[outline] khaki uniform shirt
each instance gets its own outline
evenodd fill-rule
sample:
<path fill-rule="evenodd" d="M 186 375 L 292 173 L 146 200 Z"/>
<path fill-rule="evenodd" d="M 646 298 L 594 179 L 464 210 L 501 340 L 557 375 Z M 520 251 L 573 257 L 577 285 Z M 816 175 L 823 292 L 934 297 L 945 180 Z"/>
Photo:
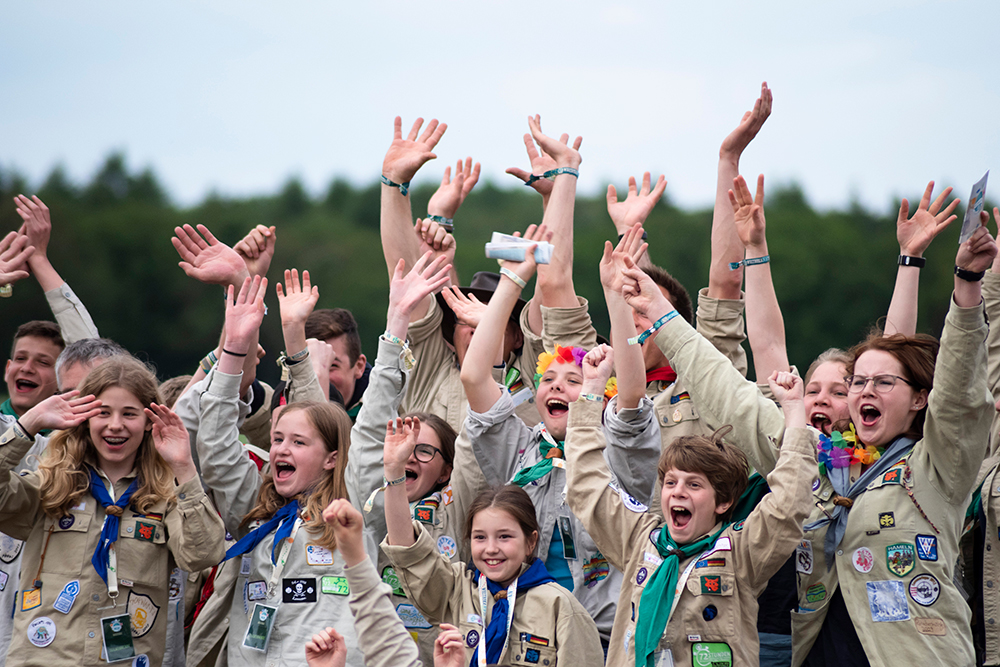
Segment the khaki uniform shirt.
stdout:
<path fill-rule="evenodd" d="M 508 665 L 603 667 L 604 657 L 596 627 L 591 617 L 568 590 L 551 582 L 517 593 L 509 635 L 509 645 L 497 664 Z M 430 536 L 419 523 L 413 522 L 418 541 L 410 547 L 392 546 L 384 539 L 381 546 L 394 565 L 405 592 L 432 624 L 449 623 L 458 627 L 466 641 L 466 660 L 471 661 L 476 646 L 485 651 L 484 629 L 489 623 L 493 606 L 492 596 L 488 596 L 486 617 L 482 618 L 478 589 L 471 570 L 464 564 L 450 562 L 439 554 Z"/>
<path fill-rule="evenodd" d="M 417 649 L 395 610 L 391 587 L 382 581 L 370 561 L 366 559 L 355 565 L 344 569 L 350 588 L 349 604 L 356 626 L 359 646 L 364 655 L 366 667 L 421 667 Z M 428 667 L 433 666 L 433 656 L 430 662 L 422 663 Z"/>
<path fill-rule="evenodd" d="M 669 651 L 673 662 L 659 656 L 657 665 L 758 664 L 757 597 L 793 551 L 802 534 L 801 525 L 808 512 L 809 485 L 816 476 L 816 437 L 806 429 L 791 429 L 779 465 L 768 477 L 771 491 L 744 522 L 727 527 L 709 550 L 679 563 L 679 598 L 657 649 L 661 654 Z M 608 665 L 635 665 L 634 633 L 644 586 L 662 561 L 654 542 L 663 523 L 661 517 L 628 505 L 612 485 L 601 454 L 604 444 L 598 404 L 578 401 L 571 404 L 567 442 L 568 466 L 568 500 L 612 565 L 624 571 L 625 583 L 621 588 L 608 655 Z M 714 660 L 701 662 L 693 657 L 716 653 Z"/>
<path fill-rule="evenodd" d="M 108 590 L 91 563 L 105 519 L 105 511 L 89 493 L 60 521 L 46 516 L 40 508 L 39 475 L 33 471 L 21 477 L 10 472 L 0 475 L 0 524 L 9 535 L 25 541 L 19 591 L 30 590 L 37 571 L 42 582 L 40 606 L 25 610 L 23 600 L 17 600 L 10 654 L 18 656 L 18 664 L 49 665 L 57 664 L 102 665 L 102 618 L 128 613 L 131 618 L 131 632 L 136 655 L 147 655 L 151 664 L 161 664 L 166 638 L 168 584 L 172 567 L 197 570 L 216 562 L 222 557 L 223 526 L 197 479 L 176 487 L 176 505 L 170 508 L 165 500 L 158 503 L 144 516 L 128 506 L 120 520 L 119 540 L 115 543 L 119 589 L 116 609 L 109 609 Z M 32 444 L 9 429 L 0 439 L 0 470 L 10 471 Z M 55 638 L 42 649 L 28 642 L 28 625 L 45 616 L 55 624 Z M 53 608 L 59 594 L 74 580 L 80 588 L 67 614 Z M 119 497 L 136 476 L 134 471 L 114 484 L 113 497 Z"/>

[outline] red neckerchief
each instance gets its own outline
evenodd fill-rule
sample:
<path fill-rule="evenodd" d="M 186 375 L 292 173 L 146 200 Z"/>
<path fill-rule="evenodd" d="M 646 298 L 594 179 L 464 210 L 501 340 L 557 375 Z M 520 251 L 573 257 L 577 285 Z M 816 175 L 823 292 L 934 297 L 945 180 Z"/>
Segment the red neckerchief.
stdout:
<path fill-rule="evenodd" d="M 646 383 L 648 384 L 652 382 L 659 381 L 670 383 L 674 382 L 677 377 L 677 373 L 668 365 L 662 367 L 646 371 Z"/>

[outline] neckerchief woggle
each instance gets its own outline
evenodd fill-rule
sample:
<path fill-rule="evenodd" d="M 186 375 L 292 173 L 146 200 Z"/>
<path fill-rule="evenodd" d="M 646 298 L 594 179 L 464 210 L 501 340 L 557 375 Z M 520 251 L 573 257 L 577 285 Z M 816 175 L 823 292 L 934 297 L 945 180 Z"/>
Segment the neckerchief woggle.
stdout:
<path fill-rule="evenodd" d="M 506 596 L 495 602 L 489 624 L 486 625 L 488 598 L 504 590 L 500 585 L 490 580 L 477 570 L 473 576 L 477 583 L 480 600 L 481 621 L 484 625 L 481 638 L 470 662 L 470 667 L 484 667 L 488 664 L 498 664 L 507 648 L 518 588 L 524 591 L 549 582 L 556 583 L 540 559 L 536 559 L 506 590 Z"/>
<path fill-rule="evenodd" d="M 747 487 L 735 504 L 730 520 L 722 525 L 718 531 L 693 543 L 678 546 L 670 535 L 666 523 L 662 524 L 655 545 L 659 554 L 664 560 L 649 579 L 640 599 L 640 612 L 637 620 L 635 636 L 636 667 L 652 666 L 652 657 L 671 615 L 680 568 L 680 561 L 706 550 L 716 542 L 722 532 L 731 524 L 746 519 L 769 490 L 764 477 L 755 472 L 750 476 Z"/>
<path fill-rule="evenodd" d="M 98 544 L 92 558 L 92 563 L 95 569 L 104 582 L 108 583 L 107 573 L 111 545 L 118 540 L 120 523 L 120 516 L 138 487 L 138 477 L 135 478 L 117 501 L 112 501 L 101 477 L 94 469 L 90 467 L 90 493 L 105 510 L 105 517 Z"/>
<path fill-rule="evenodd" d="M 522 469 L 513 477 L 510 483 L 522 487 L 551 473 L 555 459 L 563 460 L 563 443 L 554 440 L 543 424 L 540 424 L 540 432 L 542 439 L 538 446 L 543 459 L 531 466 Z"/>
<path fill-rule="evenodd" d="M 276 530 L 271 553 L 272 564 L 277 563 L 277 549 L 291 534 L 298 514 L 299 502 L 294 499 L 278 510 L 274 517 L 247 534 L 228 549 L 223 562 L 251 551 L 268 535 Z"/>
<path fill-rule="evenodd" d="M 878 460 L 862 473 L 854 484 L 850 484 L 850 467 L 826 468 L 826 475 L 838 495 L 853 500 L 865 492 L 867 485 L 910 453 L 915 444 L 915 439 L 900 435 L 884 452 Z M 828 571 L 833 567 L 836 551 L 845 534 L 850 508 L 836 503 L 832 513 L 816 521 L 806 524 L 803 529 L 807 532 L 832 523 L 828 529 L 824 541 L 824 552 Z"/>

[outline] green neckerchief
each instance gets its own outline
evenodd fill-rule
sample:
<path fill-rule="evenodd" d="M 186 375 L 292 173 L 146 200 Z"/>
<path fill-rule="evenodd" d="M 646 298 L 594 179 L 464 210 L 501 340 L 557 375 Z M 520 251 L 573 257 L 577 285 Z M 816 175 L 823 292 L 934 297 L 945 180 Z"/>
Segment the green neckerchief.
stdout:
<path fill-rule="evenodd" d="M 17 419 L 18 417 L 12 406 L 10 398 L 9 398 L 0 405 L 0 413 Z M 47 436 L 51 433 L 51 429 L 45 429 L 38 432 L 38 435 Z"/>
<path fill-rule="evenodd" d="M 353 424 L 355 422 L 358 415 L 362 406 L 362 402 L 359 402 L 350 408 L 349 407 L 346 411 Z"/>
<path fill-rule="evenodd" d="M 749 478 L 747 487 L 735 504 L 730 519 L 715 533 L 691 544 L 679 546 L 671 538 L 665 522 L 662 526 L 656 544 L 658 552 L 664 561 L 649 579 L 640 599 L 640 613 L 637 620 L 635 639 L 636 663 L 637 667 L 652 666 L 652 656 L 668 623 L 679 573 L 680 561 L 708 549 L 729 525 L 745 520 L 770 490 L 764 477 L 755 472 Z"/>
<path fill-rule="evenodd" d="M 981 492 L 985 481 L 985 478 L 975 490 L 971 497 L 971 501 L 967 509 L 965 517 L 966 523 L 974 520 L 982 508 Z"/>
<path fill-rule="evenodd" d="M 539 444 L 539 450 L 543 457 L 540 461 L 530 467 L 524 468 L 516 474 L 510 483 L 522 487 L 549 474 L 553 467 L 553 458 L 563 458 L 564 443 L 553 441 L 542 424 L 541 432 L 542 438 Z"/>
<path fill-rule="evenodd" d="M 653 667 L 653 654 L 666 628 L 670 616 L 679 574 L 679 565 L 681 560 L 703 552 L 713 545 L 729 523 L 725 523 L 718 531 L 690 544 L 678 545 L 671 537 L 665 522 L 660 529 L 656 544 L 657 551 L 664 560 L 649 579 L 641 596 L 640 605 L 635 634 L 635 667 Z"/>

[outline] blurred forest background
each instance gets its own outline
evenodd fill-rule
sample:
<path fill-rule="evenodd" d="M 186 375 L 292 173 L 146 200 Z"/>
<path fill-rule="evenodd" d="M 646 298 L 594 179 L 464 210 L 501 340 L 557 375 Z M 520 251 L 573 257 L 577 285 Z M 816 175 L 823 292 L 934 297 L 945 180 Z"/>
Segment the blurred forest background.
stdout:
<path fill-rule="evenodd" d="M 177 265 L 179 259 L 170 242 L 174 227 L 186 223 L 207 225 L 220 240 L 232 246 L 256 224 L 277 225 L 277 249 L 269 274 L 269 313 L 262 326 L 261 341 L 268 353 L 258 372 L 264 381 L 277 381 L 275 360 L 283 345 L 274 286 L 285 268 L 308 269 L 321 294 L 318 306 L 350 308 L 359 323 L 364 351 L 372 360 L 384 323 L 388 283 L 379 237 L 379 182 L 362 188 L 335 179 L 321 197 L 311 197 L 297 179 L 289 180 L 275 195 L 241 199 L 210 196 L 192 209 L 177 208 L 151 171 L 130 171 L 124 155 L 112 154 L 89 184 L 72 183 L 58 167 L 41 183 L 28 183 L 14 171 L 0 171 L 0 232 L 17 229 L 21 222 L 11 198 L 16 194 L 38 194 L 51 210 L 53 229 L 48 253 L 52 263 L 89 309 L 102 335 L 113 339 L 156 366 L 160 379 L 195 371 L 198 361 L 216 345 L 224 314 L 220 289 L 188 279 Z M 803 371 L 814 357 L 829 346 L 851 346 L 884 316 L 892 293 L 898 250 L 895 234 L 896 210 L 874 213 L 854 204 L 838 211 L 815 211 L 797 185 L 769 189 L 766 201 L 769 246 L 776 289 L 784 314 L 790 361 Z M 502 188 L 488 181 L 478 184 L 456 216 L 457 267 L 465 285 L 476 270 L 497 270 L 482 250 L 492 231 L 513 232 L 541 219 L 541 201 L 532 189 L 505 184 Z M 668 193 L 646 222 L 652 260 L 674 274 L 693 294 L 707 284 L 712 210 L 683 211 L 670 205 Z M 576 204 L 575 277 L 578 292 L 589 299 L 596 328 L 606 334 L 608 325 L 597 269 L 604 241 L 615 237 L 603 194 L 579 197 Z M 958 220 L 930 246 L 920 288 L 919 331 L 939 335 L 947 308 L 965 193 Z M 32 319 L 53 319 L 39 286 L 29 278 L 16 284 L 12 298 L 1 301 L 0 341 L 7 347 L 18 325 Z M 422 216 L 436 186 L 428 173 L 423 185 L 411 191 L 414 215 Z M 914 209 L 925 184 L 914 183 L 910 201 Z"/>

